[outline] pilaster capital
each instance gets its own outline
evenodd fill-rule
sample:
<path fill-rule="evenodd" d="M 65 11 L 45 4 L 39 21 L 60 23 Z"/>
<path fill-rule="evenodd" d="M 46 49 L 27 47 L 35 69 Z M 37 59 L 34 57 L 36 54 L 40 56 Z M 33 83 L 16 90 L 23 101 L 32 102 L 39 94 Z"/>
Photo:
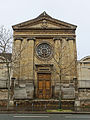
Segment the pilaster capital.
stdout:
<path fill-rule="evenodd" d="M 55 40 L 53 41 L 60 40 L 61 42 L 62 38 L 60 37 L 56 37 L 52 39 Z"/>
<path fill-rule="evenodd" d="M 37 39 L 33 37 L 29 37 L 28 39 L 27 37 L 27 41 L 31 40 L 35 41 Z"/>
<path fill-rule="evenodd" d="M 67 37 L 66 39 L 67 41 L 71 40 L 75 40 L 75 38 L 73 37 Z"/>
<path fill-rule="evenodd" d="M 24 39 L 20 37 L 15 37 L 14 39 L 15 41 L 18 40 L 22 41 Z"/>

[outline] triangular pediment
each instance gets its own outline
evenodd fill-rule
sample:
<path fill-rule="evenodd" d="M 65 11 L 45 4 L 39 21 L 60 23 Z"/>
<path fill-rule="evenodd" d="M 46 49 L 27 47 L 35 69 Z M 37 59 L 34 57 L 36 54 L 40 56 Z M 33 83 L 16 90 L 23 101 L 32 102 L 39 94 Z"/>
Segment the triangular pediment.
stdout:
<path fill-rule="evenodd" d="M 45 12 L 44 12 L 37 17 L 37 18 L 24 22 L 13 26 L 13 29 L 76 29 L 76 26 L 62 21 L 55 19 L 50 16 Z"/>
<path fill-rule="evenodd" d="M 79 61 L 82 62 L 90 62 L 90 56 L 87 56 L 83 58 Z"/>

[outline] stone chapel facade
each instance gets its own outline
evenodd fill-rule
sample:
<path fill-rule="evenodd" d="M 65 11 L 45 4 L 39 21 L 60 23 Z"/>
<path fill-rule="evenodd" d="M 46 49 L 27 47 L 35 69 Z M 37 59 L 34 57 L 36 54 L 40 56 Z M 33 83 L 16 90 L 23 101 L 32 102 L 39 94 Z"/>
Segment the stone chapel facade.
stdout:
<path fill-rule="evenodd" d="M 57 99 L 61 98 L 62 101 L 70 101 L 74 103 L 76 99 L 77 93 L 76 81 L 77 77 L 77 61 L 76 40 L 76 33 L 75 35 L 76 26 L 56 19 L 51 17 L 45 12 L 41 13 L 37 18 L 18 24 L 13 26 L 14 35 L 13 46 L 13 51 L 12 55 L 13 63 L 13 76 L 11 77 L 15 78 L 14 89 L 14 94 L 13 99 L 16 100 L 20 100 L 25 99 L 32 100 L 36 99 L 40 100 L 40 99 L 44 100 Z"/>

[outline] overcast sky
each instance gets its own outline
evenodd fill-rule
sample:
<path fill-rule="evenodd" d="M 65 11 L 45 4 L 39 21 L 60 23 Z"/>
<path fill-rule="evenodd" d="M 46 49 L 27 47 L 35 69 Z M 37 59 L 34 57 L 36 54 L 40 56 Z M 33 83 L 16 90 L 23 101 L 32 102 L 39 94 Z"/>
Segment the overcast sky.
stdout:
<path fill-rule="evenodd" d="M 80 58 L 90 55 L 90 0 L 0 0 L 0 25 L 5 25 L 9 27 L 18 23 L 20 23 L 31 19 L 36 17 L 44 11 L 45 11 L 51 16 L 55 18 L 69 23 L 74 24 L 78 26 L 76 31 L 77 39 L 77 51 L 78 59 L 82 59 Z"/>

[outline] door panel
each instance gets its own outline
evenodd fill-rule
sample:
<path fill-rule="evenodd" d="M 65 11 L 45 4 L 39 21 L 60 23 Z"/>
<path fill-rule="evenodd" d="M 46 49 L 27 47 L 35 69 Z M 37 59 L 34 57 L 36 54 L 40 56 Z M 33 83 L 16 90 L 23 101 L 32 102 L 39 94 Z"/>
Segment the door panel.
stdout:
<path fill-rule="evenodd" d="M 44 74 L 40 73 L 38 75 L 38 98 L 43 99 L 47 99 L 51 98 L 51 74 L 47 73 L 42 73 Z"/>
<path fill-rule="evenodd" d="M 39 89 L 43 89 L 43 81 L 39 81 Z"/>
<path fill-rule="evenodd" d="M 46 89 L 50 89 L 50 81 L 45 81 L 45 85 Z"/>
<path fill-rule="evenodd" d="M 46 93 L 46 98 L 50 98 L 51 96 L 51 92 L 50 94 L 51 89 L 51 85 L 50 81 L 45 81 L 45 93 L 46 91 L 45 95 Z"/>
<path fill-rule="evenodd" d="M 42 98 L 43 94 L 43 81 L 39 81 L 38 84 L 39 89 L 38 94 L 39 94 L 39 98 Z"/>

